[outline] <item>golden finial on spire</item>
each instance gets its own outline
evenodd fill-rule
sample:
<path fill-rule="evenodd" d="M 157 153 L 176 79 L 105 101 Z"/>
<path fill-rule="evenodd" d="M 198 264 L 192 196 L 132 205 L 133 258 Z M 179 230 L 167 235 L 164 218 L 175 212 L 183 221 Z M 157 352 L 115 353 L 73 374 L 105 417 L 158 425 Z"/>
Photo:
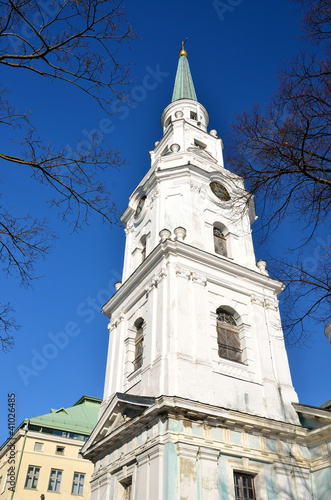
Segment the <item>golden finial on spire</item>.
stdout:
<path fill-rule="evenodd" d="M 180 52 L 179 50 L 179 55 L 180 57 L 184 56 L 187 57 L 187 52 L 184 48 L 184 46 L 186 42 L 188 39 L 187 37 L 184 42 L 183 40 L 182 42 L 182 46 Z"/>

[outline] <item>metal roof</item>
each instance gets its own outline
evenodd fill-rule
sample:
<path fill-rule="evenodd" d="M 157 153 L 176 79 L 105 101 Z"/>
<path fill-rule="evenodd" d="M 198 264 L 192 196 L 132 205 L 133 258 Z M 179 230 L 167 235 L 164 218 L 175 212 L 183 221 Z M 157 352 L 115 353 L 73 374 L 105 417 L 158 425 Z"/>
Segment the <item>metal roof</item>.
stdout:
<path fill-rule="evenodd" d="M 100 406 L 102 400 L 100 399 L 87 396 L 83 396 L 71 407 L 67 408 L 53 409 L 47 414 L 31 418 L 29 426 L 36 426 L 69 432 L 77 434 L 89 435 L 92 431 L 96 424 L 98 419 L 98 414 Z"/>
<path fill-rule="evenodd" d="M 172 98 L 172 102 L 181 99 L 189 99 L 197 101 L 197 98 L 192 78 L 188 61 L 186 55 L 181 55 L 179 59 L 175 81 L 173 93 Z"/>

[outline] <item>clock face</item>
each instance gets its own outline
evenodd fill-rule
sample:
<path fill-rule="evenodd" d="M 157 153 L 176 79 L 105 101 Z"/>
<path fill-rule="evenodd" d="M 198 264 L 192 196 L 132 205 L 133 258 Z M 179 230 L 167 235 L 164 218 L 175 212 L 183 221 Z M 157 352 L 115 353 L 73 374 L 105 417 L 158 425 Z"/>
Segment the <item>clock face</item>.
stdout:
<path fill-rule="evenodd" d="M 210 185 L 210 187 L 212 191 L 220 200 L 224 201 L 228 201 L 230 200 L 230 196 L 227 190 L 224 186 L 217 182 L 212 182 Z"/>
<path fill-rule="evenodd" d="M 147 196 L 143 196 L 139 201 L 136 208 L 135 214 L 135 218 L 137 218 L 140 214 L 141 213 L 145 203 L 146 197 Z"/>

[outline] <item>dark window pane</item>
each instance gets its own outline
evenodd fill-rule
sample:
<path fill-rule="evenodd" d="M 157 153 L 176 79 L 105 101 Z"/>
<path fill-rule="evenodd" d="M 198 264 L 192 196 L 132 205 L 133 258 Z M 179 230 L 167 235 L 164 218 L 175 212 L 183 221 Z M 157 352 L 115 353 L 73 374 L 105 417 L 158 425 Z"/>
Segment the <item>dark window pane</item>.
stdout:
<path fill-rule="evenodd" d="M 219 352 L 219 356 L 237 362 L 241 362 L 241 354 L 242 352 L 238 328 L 235 320 L 233 316 L 225 311 L 221 310 L 217 310 L 217 336 Z"/>
<path fill-rule="evenodd" d="M 253 476 L 248 475 L 246 474 L 234 472 L 235 496 L 235 500 L 256 500 L 255 493 L 254 494 Z"/>
<path fill-rule="evenodd" d="M 136 323 L 136 328 L 135 349 L 135 358 L 133 363 L 134 365 L 134 370 L 136 370 L 141 367 L 142 367 L 143 361 L 143 320 L 142 320 L 138 323 Z"/>

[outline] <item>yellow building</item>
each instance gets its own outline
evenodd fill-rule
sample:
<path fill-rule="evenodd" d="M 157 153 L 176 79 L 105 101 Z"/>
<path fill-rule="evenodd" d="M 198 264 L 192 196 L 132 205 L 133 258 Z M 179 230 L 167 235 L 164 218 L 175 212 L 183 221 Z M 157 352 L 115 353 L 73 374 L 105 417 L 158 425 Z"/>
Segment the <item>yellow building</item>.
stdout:
<path fill-rule="evenodd" d="M 48 500 L 53 499 L 72 500 L 77 496 L 84 499 L 90 499 L 90 478 L 93 471 L 93 466 L 91 462 L 81 457 L 80 450 L 96 424 L 101 400 L 97 398 L 83 396 L 72 407 L 55 410 L 51 410 L 48 414 L 24 420 L 9 439 L 0 447 L 0 500 Z"/>

